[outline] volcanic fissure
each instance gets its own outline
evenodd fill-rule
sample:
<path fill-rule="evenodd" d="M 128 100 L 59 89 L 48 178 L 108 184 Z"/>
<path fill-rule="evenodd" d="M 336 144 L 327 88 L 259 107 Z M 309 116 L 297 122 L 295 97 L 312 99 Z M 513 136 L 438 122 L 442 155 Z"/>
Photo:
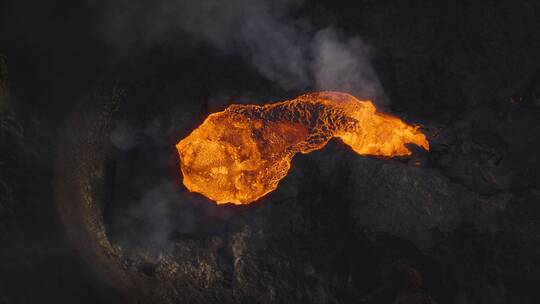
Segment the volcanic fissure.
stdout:
<path fill-rule="evenodd" d="M 277 188 L 279 181 L 286 176 L 290 168 L 292 159 L 296 153 L 306 154 L 323 148 L 333 138 L 338 138 L 355 152 L 360 155 L 392 157 L 410 155 L 412 151 L 405 145 L 413 143 L 429 151 L 429 143 L 419 127 L 410 125 L 398 118 L 378 112 L 371 101 L 361 101 L 349 94 L 337 92 L 317 92 L 301 95 L 295 99 L 261 106 L 257 105 L 241 105 L 233 104 L 221 112 L 212 114 L 188 136 L 180 141 L 177 145 L 184 185 L 192 192 L 197 192 L 218 203 L 249 204 Z"/>

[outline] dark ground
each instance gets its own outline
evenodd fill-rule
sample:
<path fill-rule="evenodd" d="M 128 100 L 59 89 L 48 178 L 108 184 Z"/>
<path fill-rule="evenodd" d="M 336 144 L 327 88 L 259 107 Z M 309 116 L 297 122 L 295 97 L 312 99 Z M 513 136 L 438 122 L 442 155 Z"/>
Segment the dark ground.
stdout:
<path fill-rule="evenodd" d="M 361 35 L 373 48 L 373 63 L 390 101 L 390 110 L 409 121 L 423 123 L 433 146 L 429 153 L 419 151 L 410 158 L 391 160 L 359 157 L 334 141 L 323 150 L 295 158 L 292 170 L 275 192 L 248 207 L 217 206 L 181 188 L 173 146 L 209 113 L 240 97 L 262 102 L 296 97 L 301 91 L 285 90 L 261 76 L 236 53 L 224 53 L 184 32 L 150 48 L 134 38 L 127 51 L 118 52 L 102 39 L 100 23 L 108 5 L 69 2 L 54 4 L 14 1 L 0 5 L 0 133 L 0 303 L 120 303 L 124 302 L 249 303 L 540 303 L 540 282 L 540 3 L 536 1 L 456 1 L 438 4 L 421 1 L 357 1 L 350 3 L 331 1 L 306 1 L 293 14 L 310 19 L 316 28 L 339 27 L 349 34 Z M 80 208 L 87 196 L 92 206 Z"/>

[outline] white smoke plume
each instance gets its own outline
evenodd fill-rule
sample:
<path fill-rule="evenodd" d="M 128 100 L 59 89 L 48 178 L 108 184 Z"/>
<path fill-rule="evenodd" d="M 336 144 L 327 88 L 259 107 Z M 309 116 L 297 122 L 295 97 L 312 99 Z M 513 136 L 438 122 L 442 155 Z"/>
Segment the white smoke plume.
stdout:
<path fill-rule="evenodd" d="M 136 52 L 138 47 L 151 47 L 185 36 L 177 33 L 187 33 L 226 53 L 239 54 L 262 75 L 287 90 L 311 91 L 316 90 L 332 90 L 348 92 L 360 98 L 384 100 L 383 90 L 369 59 L 370 49 L 360 37 L 349 37 L 336 28 L 315 29 L 307 20 L 297 20 L 288 15 L 289 8 L 300 4 L 295 0 L 281 0 L 277 1 L 263 0 L 206 0 L 202 1 L 188 0 L 156 0 L 148 3 L 127 1 L 120 7 L 115 3 L 104 25 L 105 37 L 115 49 L 126 54 Z M 126 200 L 130 203 L 122 205 L 116 210 L 111 212 L 113 226 L 110 231 L 115 231 L 120 243 L 135 239 L 137 243 L 152 244 L 166 249 L 170 246 L 169 237 L 172 233 L 188 233 L 197 230 L 198 217 L 174 186 L 178 181 L 161 181 L 151 187 L 143 186 L 154 181 L 146 178 L 147 171 L 141 169 L 139 174 L 130 167 L 125 173 L 119 169 L 118 180 L 133 182 L 131 176 L 142 180 L 132 187 L 128 185 L 124 191 L 118 190 L 117 202 Z M 162 170 L 158 161 L 154 149 L 167 142 L 166 132 L 151 121 L 142 126 L 140 121 L 120 120 L 111 135 L 111 142 L 120 150 L 127 153 L 135 149 L 142 160 L 147 154 L 155 165 L 151 170 Z M 169 125 L 176 129 L 186 123 L 187 118 L 178 117 Z M 133 189 L 138 189 L 135 198 L 125 194 L 131 194 Z M 178 112 L 189 117 L 189 113 Z M 180 41 L 188 45 L 190 41 Z"/>
<path fill-rule="evenodd" d="M 384 100 L 383 90 L 369 59 L 369 47 L 358 37 L 346 37 L 338 29 L 330 28 L 314 30 L 308 20 L 298 20 L 288 17 L 288 9 L 299 5 L 298 0 L 282 0 L 278 1 L 260 0 L 208 0 L 204 1 L 170 0 L 158 0 L 145 6 L 127 1 L 121 10 L 110 16 L 106 26 L 111 41 L 126 42 L 125 31 L 144 38 L 150 44 L 167 39 L 176 32 L 181 31 L 191 33 L 225 52 L 232 53 L 240 53 L 262 75 L 288 90 L 334 90 L 348 92 L 360 98 L 374 98 Z"/>

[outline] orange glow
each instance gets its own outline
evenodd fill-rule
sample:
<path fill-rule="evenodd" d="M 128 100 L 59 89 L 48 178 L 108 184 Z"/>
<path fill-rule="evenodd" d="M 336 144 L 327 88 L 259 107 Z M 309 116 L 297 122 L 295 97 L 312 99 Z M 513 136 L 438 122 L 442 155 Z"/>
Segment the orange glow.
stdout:
<path fill-rule="evenodd" d="M 377 112 L 371 101 L 361 101 L 346 93 L 332 92 L 319 92 L 302 95 L 295 99 L 266 105 L 231 105 L 223 111 L 212 114 L 188 136 L 180 141 L 176 146 L 179 154 L 184 185 L 191 191 L 200 193 L 219 204 L 225 203 L 246 204 L 253 202 L 277 188 L 279 181 L 286 176 L 291 165 L 291 160 L 296 153 L 306 153 L 323 148 L 329 140 L 335 137 L 339 138 L 358 154 L 389 157 L 410 155 L 411 151 L 404 145 L 410 143 L 415 144 L 429 150 L 429 144 L 424 134 L 420 131 L 418 126 L 412 126 L 395 117 Z"/>

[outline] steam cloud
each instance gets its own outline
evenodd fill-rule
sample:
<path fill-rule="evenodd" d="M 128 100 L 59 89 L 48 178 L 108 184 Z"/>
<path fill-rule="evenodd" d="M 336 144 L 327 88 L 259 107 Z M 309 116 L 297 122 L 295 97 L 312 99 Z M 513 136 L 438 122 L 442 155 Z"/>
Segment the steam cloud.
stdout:
<path fill-rule="evenodd" d="M 281 85 L 284 89 L 313 90 L 334 90 L 348 92 L 360 98 L 374 98 L 378 101 L 384 101 L 384 94 L 380 83 L 369 61 L 369 47 L 358 37 L 347 37 L 334 28 L 312 30 L 312 26 L 306 20 L 296 20 L 287 16 L 287 12 L 290 7 L 300 4 L 298 0 L 281 0 L 277 1 L 257 0 L 232 0 L 228 1 L 214 0 L 201 1 L 171 0 L 161 0 L 145 6 L 128 2 L 108 19 L 106 26 L 110 41 L 122 44 L 128 44 L 126 33 L 142 37 L 151 44 L 167 39 L 176 32 L 181 31 L 191 33 L 225 52 L 232 53 L 239 53 L 247 60 L 265 77 Z"/>
<path fill-rule="evenodd" d="M 336 28 L 315 29 L 307 20 L 297 20 L 287 15 L 290 8 L 302 4 L 297 0 L 232 0 L 228 1 L 218 0 L 193 1 L 183 0 L 161 0 L 145 2 L 128 0 L 105 9 L 107 15 L 102 25 L 106 41 L 122 55 L 129 55 L 141 47 L 151 47 L 181 37 L 177 33 L 188 33 L 226 53 L 238 53 L 264 77 L 278 84 L 286 90 L 331 90 L 347 92 L 361 99 L 373 99 L 377 102 L 386 102 L 383 91 L 369 58 L 369 48 L 360 37 L 348 37 Z M 163 248 L 171 247 L 168 239 L 172 232 L 184 233 L 196 230 L 198 217 L 188 204 L 178 204 L 184 200 L 173 185 L 179 181 L 160 181 L 152 187 L 145 186 L 149 181 L 143 181 L 119 194 L 118 201 L 133 201 L 126 207 L 121 207 L 111 215 L 118 220 L 113 228 L 120 243 L 136 238 L 136 243 L 153 244 Z M 153 141 L 158 135 L 144 131 L 133 122 L 127 120 L 119 122 L 111 135 L 111 142 L 119 149 L 126 152 L 138 146 L 138 139 L 142 136 L 145 144 L 142 153 L 152 155 L 152 163 L 156 163 L 155 150 L 150 149 L 151 143 L 157 146 L 168 141 L 163 138 Z M 130 169 L 118 175 L 120 180 L 128 180 L 132 173 Z M 131 193 L 138 188 L 136 197 L 124 197 L 124 193 Z M 177 129 L 180 122 L 170 123 Z M 140 227 L 135 232 L 132 227 Z"/>

